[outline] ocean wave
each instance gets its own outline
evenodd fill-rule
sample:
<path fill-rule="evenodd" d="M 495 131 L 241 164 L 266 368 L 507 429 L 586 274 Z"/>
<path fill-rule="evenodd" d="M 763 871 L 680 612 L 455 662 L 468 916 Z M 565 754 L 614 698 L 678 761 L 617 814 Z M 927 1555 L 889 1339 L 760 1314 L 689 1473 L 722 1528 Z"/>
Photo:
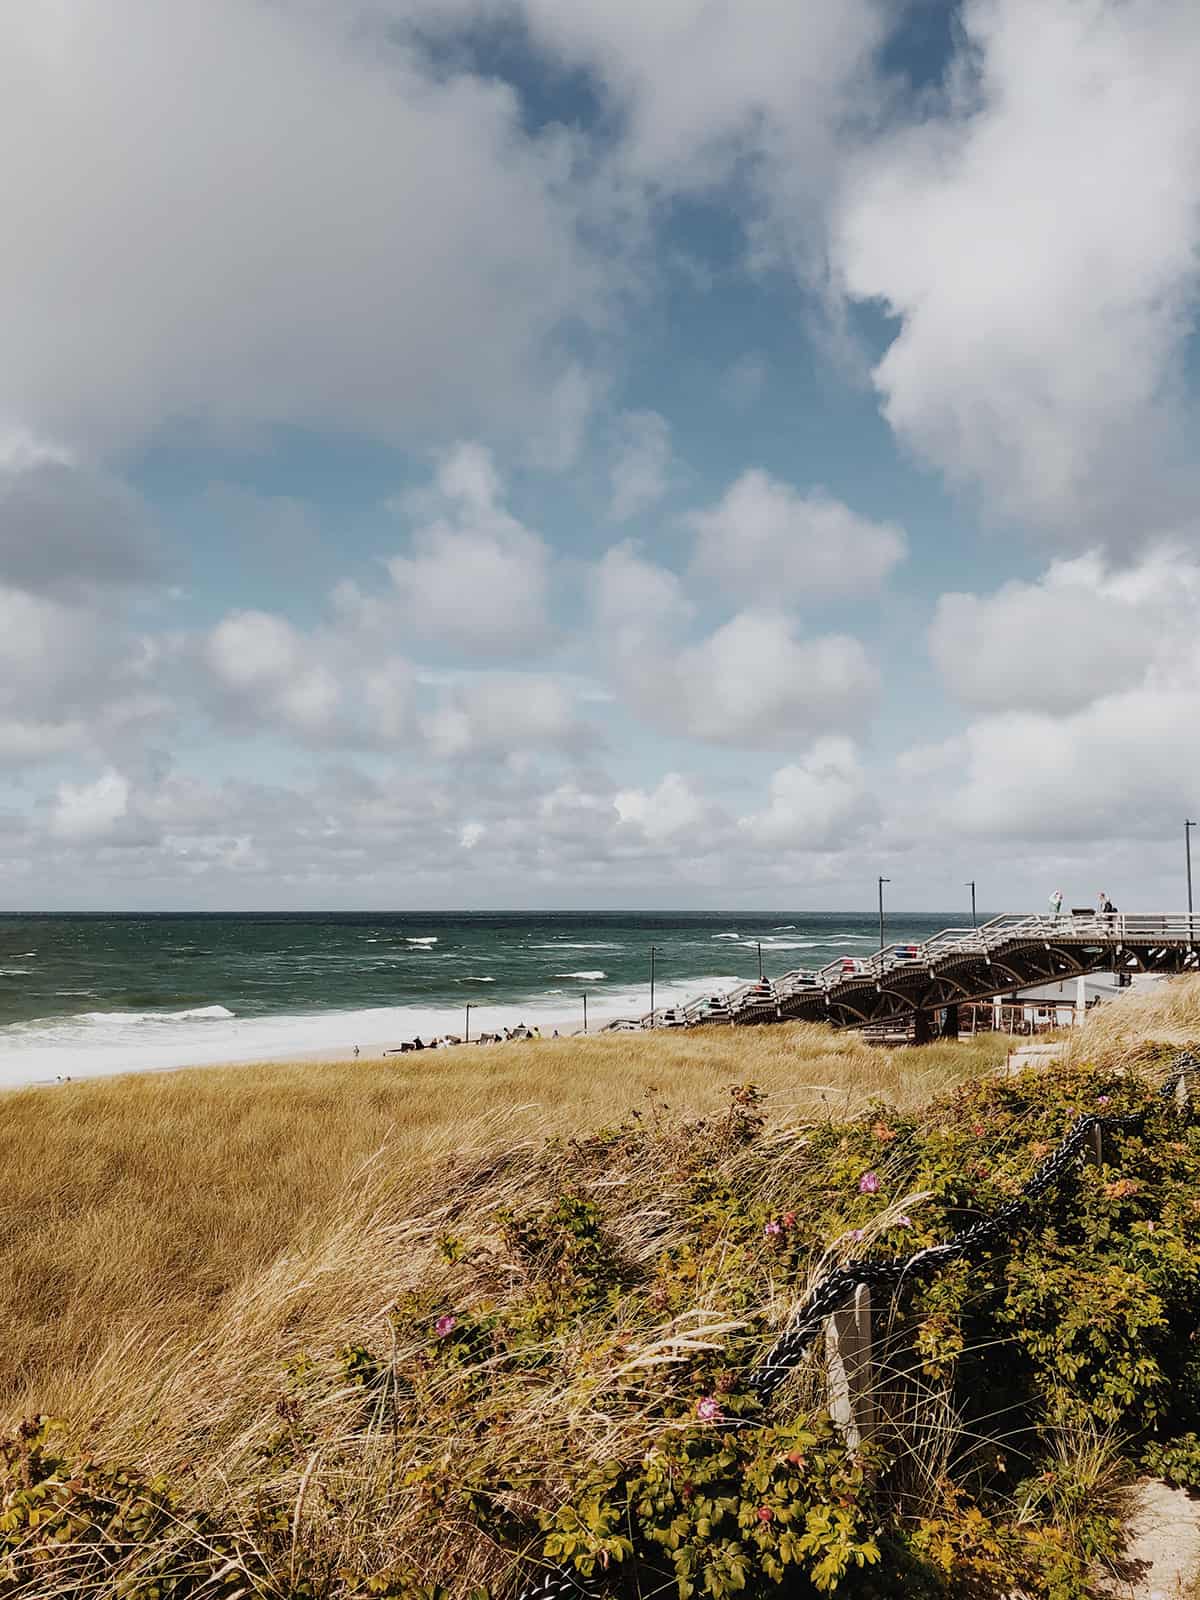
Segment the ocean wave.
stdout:
<path fill-rule="evenodd" d="M 772 930 L 773 932 L 796 931 L 796 925 L 779 925 Z"/>
<path fill-rule="evenodd" d="M 30 973 L 31 969 L 22 967 L 0 967 L 0 976 L 9 976 L 26 975 Z"/>
<path fill-rule="evenodd" d="M 604 980 L 607 975 L 604 971 L 596 970 L 588 970 L 575 972 L 557 973 L 551 976 L 560 979 L 570 979 L 594 981 Z"/>
<path fill-rule="evenodd" d="M 739 933 L 720 933 L 710 936 L 714 939 L 719 940 L 731 940 L 740 941 L 743 936 Z"/>
<path fill-rule="evenodd" d="M 608 941 L 591 942 L 558 940 L 550 943 L 535 944 L 530 947 L 536 949 L 559 950 L 571 949 L 586 950 L 590 949 L 619 950 L 625 948 L 621 943 Z"/>
<path fill-rule="evenodd" d="M 218 1004 L 171 1012 L 107 1012 L 97 1011 L 82 1013 L 77 1020 L 99 1023 L 151 1023 L 202 1020 L 225 1020 L 234 1018 L 236 1014 L 231 1010 Z"/>
<path fill-rule="evenodd" d="M 490 976 L 481 976 L 471 975 L 458 978 L 455 981 L 462 983 L 494 983 L 496 979 Z"/>
<path fill-rule="evenodd" d="M 438 943 L 438 936 L 427 936 L 419 937 L 405 936 L 405 942 L 412 945 L 427 946 Z"/>

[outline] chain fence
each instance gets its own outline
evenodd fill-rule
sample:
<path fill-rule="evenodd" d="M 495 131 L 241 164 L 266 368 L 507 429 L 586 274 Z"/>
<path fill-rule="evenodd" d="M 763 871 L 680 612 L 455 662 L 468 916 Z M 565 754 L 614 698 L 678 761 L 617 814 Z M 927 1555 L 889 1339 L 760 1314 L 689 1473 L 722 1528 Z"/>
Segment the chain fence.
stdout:
<path fill-rule="evenodd" d="M 1042 1161 L 1014 1199 L 939 1244 L 923 1248 L 907 1256 L 880 1259 L 856 1258 L 822 1276 L 750 1378 L 749 1388 L 765 1405 L 804 1359 L 828 1317 L 845 1308 L 860 1287 L 899 1295 L 908 1281 L 943 1266 L 1005 1236 L 1033 1203 L 1058 1184 L 1096 1133 L 1136 1131 L 1145 1123 L 1147 1111 L 1122 1115 L 1080 1114 L 1056 1148 Z M 521 1592 L 518 1600 L 593 1600 L 602 1593 L 602 1581 L 561 1566 L 543 1568 Z M 1167 1104 L 1200 1073 L 1200 1059 L 1189 1049 L 1176 1057 L 1155 1099 Z"/>

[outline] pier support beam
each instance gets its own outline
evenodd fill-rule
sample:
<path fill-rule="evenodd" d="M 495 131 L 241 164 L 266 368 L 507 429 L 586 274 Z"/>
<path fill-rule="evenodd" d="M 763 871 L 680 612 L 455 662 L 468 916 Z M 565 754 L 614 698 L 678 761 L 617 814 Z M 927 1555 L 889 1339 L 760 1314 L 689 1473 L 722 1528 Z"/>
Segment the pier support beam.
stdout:
<path fill-rule="evenodd" d="M 914 1033 L 913 1042 L 918 1045 L 927 1044 L 933 1041 L 932 1015 L 929 1010 L 917 1008 L 914 1013 Z"/>
<path fill-rule="evenodd" d="M 947 1039 L 955 1039 L 959 1038 L 960 1020 L 959 1006 L 955 1005 L 949 1005 L 944 1009 L 941 1030 L 941 1037 Z"/>

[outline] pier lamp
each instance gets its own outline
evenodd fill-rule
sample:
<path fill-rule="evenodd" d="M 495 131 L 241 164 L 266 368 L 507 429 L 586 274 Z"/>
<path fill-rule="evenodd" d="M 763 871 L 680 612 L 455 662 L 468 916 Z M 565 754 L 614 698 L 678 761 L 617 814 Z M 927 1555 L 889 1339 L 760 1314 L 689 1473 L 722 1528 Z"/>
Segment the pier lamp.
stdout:
<path fill-rule="evenodd" d="M 465 1009 L 465 1036 L 464 1043 L 470 1043 L 470 1013 L 476 1003 L 467 1002 Z"/>
<path fill-rule="evenodd" d="M 883 889 L 885 884 L 890 884 L 891 879 L 880 875 L 878 879 L 879 927 L 879 947 L 881 952 L 884 947 L 884 900 Z"/>
<path fill-rule="evenodd" d="M 655 959 L 663 953 L 659 947 L 651 945 L 649 952 L 650 974 L 650 1024 L 652 1029 L 655 1025 Z"/>
<path fill-rule="evenodd" d="M 974 880 L 970 880 L 965 886 L 969 888 L 971 892 L 971 905 L 972 927 L 977 927 L 976 902 L 976 884 Z"/>
<path fill-rule="evenodd" d="M 1188 903 L 1188 913 L 1190 918 L 1193 914 L 1193 895 L 1190 844 L 1190 831 L 1197 826 L 1197 822 L 1190 820 L 1185 820 L 1185 843 Z"/>

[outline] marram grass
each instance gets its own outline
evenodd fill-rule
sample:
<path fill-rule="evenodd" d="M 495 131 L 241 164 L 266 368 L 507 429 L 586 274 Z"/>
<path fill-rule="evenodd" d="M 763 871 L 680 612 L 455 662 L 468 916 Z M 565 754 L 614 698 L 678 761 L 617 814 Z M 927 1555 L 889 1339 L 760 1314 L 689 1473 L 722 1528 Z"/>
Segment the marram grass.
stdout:
<path fill-rule="evenodd" d="M 815 1370 L 763 1415 L 746 1396 L 745 1375 L 823 1262 L 875 1246 L 890 1252 L 943 1236 L 955 1220 L 1003 1201 L 1089 1097 L 1146 1099 L 1096 1029 L 1094 1063 L 1004 1079 L 1005 1038 L 891 1053 L 812 1027 L 550 1042 L 376 1063 L 191 1071 L 20 1094 L 5 1100 L 4 1320 L 12 1327 L 5 1409 L 32 1420 L 0 1452 L 0 1593 L 24 1597 L 121 1595 L 141 1600 L 247 1594 L 319 1600 L 509 1593 L 522 1550 L 611 1573 L 619 1593 L 891 1595 L 1084 1594 L 1081 1573 L 1118 1546 L 1117 1488 L 1133 1445 L 1168 1448 L 1188 1471 L 1191 1367 L 1176 1330 L 1195 1318 L 1197 1133 L 1123 1141 L 1112 1171 L 1085 1173 L 1017 1250 L 919 1287 L 896 1329 L 902 1425 L 863 1458 L 850 1457 L 824 1420 Z M 1159 1014 L 1200 1034 L 1200 985 L 1164 993 Z M 1155 1036 L 1156 1012 L 1143 1006 L 1139 1044 Z"/>

